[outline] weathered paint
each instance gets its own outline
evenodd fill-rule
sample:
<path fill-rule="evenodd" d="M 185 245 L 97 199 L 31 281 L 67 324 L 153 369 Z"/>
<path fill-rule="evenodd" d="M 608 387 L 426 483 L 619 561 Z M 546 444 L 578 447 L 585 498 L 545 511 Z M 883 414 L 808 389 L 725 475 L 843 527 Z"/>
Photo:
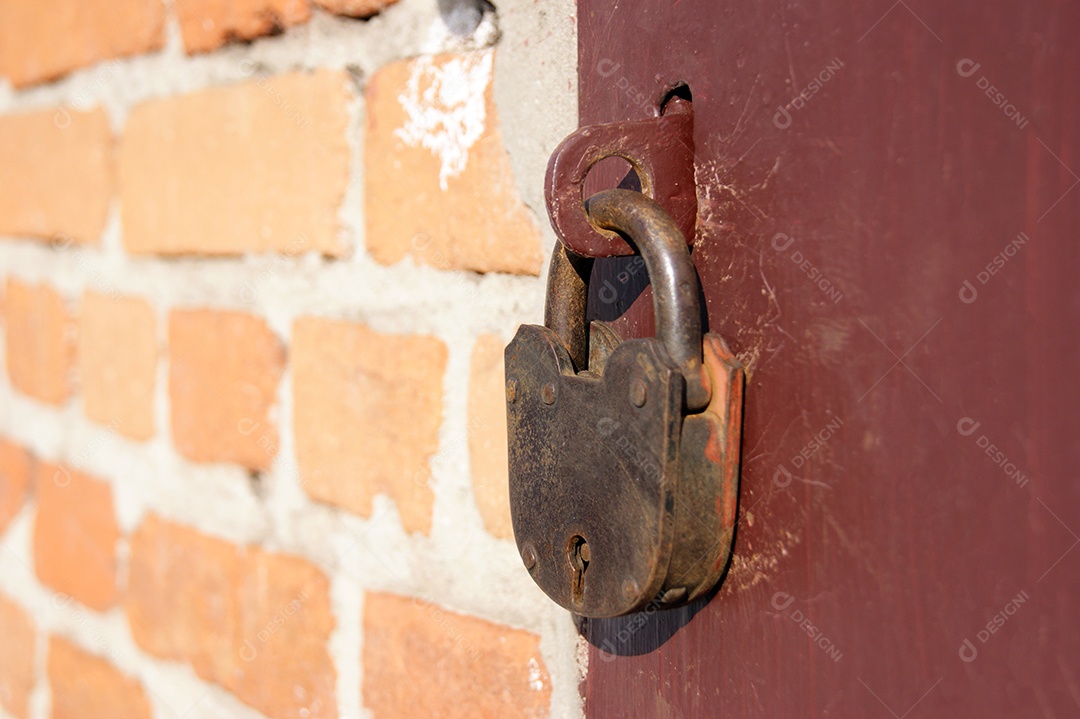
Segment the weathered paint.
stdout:
<path fill-rule="evenodd" d="M 582 125 L 647 118 L 672 84 L 686 81 L 693 95 L 699 212 L 693 258 L 702 278 L 709 322 L 747 366 L 742 485 L 735 552 L 724 586 L 709 602 L 675 610 L 588 623 L 584 631 L 592 646 L 586 690 L 589 717 L 958 717 L 1075 716 L 1080 665 L 1080 451 L 1073 418 L 1080 403 L 1080 307 L 1075 290 L 1080 264 L 1080 96 L 1074 86 L 1080 70 L 1080 7 L 1064 0 L 975 2 L 812 0 L 778 3 L 579 0 Z M 592 287 L 618 289 L 618 297 L 592 297 L 593 313 L 608 320 L 633 307 L 616 325 L 625 337 L 653 332 L 643 273 L 621 278 L 632 259 L 597 260 Z"/>
<path fill-rule="evenodd" d="M 440 161 L 440 186 L 445 192 L 448 178 L 460 175 L 467 165 L 470 148 L 483 136 L 486 119 L 486 89 L 491 79 L 494 55 L 492 50 L 443 58 L 423 56 L 414 61 L 406 89 L 398 99 L 407 116 L 406 125 L 393 134 L 410 146 L 428 148 Z"/>

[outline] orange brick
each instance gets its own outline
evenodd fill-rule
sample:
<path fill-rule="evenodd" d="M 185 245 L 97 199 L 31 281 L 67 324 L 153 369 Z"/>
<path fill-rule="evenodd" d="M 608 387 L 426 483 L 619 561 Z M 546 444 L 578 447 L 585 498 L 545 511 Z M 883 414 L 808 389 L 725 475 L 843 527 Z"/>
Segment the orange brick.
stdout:
<path fill-rule="evenodd" d="M 366 232 L 368 252 L 381 263 L 394 264 L 407 256 L 441 269 L 538 274 L 542 263 L 539 226 L 519 197 L 508 157 L 501 138 L 492 91 L 493 52 L 483 52 L 427 57 L 384 66 L 373 76 L 367 87 L 367 129 L 365 134 Z"/>
<path fill-rule="evenodd" d="M 74 357 L 73 327 L 65 306 L 64 300 L 55 290 L 44 284 L 31 285 L 9 278 L 6 295 L 7 345 L 7 369 L 13 386 L 21 392 L 51 404 L 61 405 L 71 394 L 71 374 Z"/>
<path fill-rule="evenodd" d="M 35 571 L 41 582 L 69 595 L 92 609 L 103 611 L 111 607 L 117 599 L 116 575 L 117 571 L 116 548 L 120 535 L 113 507 L 112 492 L 109 485 L 75 470 L 42 462 L 38 464 L 36 475 L 37 512 L 33 533 Z"/>
<path fill-rule="evenodd" d="M 179 20 L 184 47 L 188 54 L 207 52 L 235 40 L 248 41 L 262 36 L 278 34 L 288 27 L 308 22 L 310 15 L 309 0 L 184 0 L 175 5 Z"/>
<path fill-rule="evenodd" d="M 30 616 L 18 605 L 0 594 L 0 636 L 3 642 L 3 649 L 0 653 L 0 705 L 9 713 L 20 719 L 27 719 L 29 695 L 34 685 L 35 628 Z"/>
<path fill-rule="evenodd" d="M 128 586 L 125 595 L 125 609 L 135 642 L 152 655 L 190 663 L 198 675 L 209 680 L 222 682 L 229 678 L 237 660 L 234 634 L 236 618 L 239 612 L 236 589 L 240 574 L 237 546 L 225 541 L 205 536 L 189 528 L 167 522 L 151 514 L 131 536 Z"/>
<path fill-rule="evenodd" d="M 128 719 L 151 719 L 152 714 L 150 703 L 140 682 L 123 674 L 104 659 L 89 653 L 63 638 L 52 636 L 49 640 L 47 670 L 52 696 L 52 719 L 114 719 L 119 716 Z"/>
<path fill-rule="evenodd" d="M 154 389 L 157 372 L 158 350 L 156 322 L 153 308 L 140 298 L 105 295 L 97 292 L 87 292 L 82 301 L 79 325 L 78 357 L 85 414 L 90 419 L 134 439 L 145 440 L 154 435 Z"/>
<path fill-rule="evenodd" d="M 10 0 L 0 4 L 0 75 L 7 76 L 17 88 L 55 79 L 71 71 L 108 59 L 134 55 L 161 49 L 164 39 L 163 26 L 166 10 L 162 0 L 52 0 L 46 3 L 35 0 Z"/>
<path fill-rule="evenodd" d="M 329 584 L 324 574 L 306 561 L 291 556 L 268 553 L 254 547 L 240 547 L 150 515 L 132 537 L 129 588 L 126 599 L 126 612 L 135 642 L 155 656 L 189 662 L 199 676 L 226 687 L 244 701 L 275 719 L 336 717 L 335 685 L 336 673 L 326 647 L 334 625 L 329 602 Z"/>
<path fill-rule="evenodd" d="M 20 510 L 23 505 L 29 485 L 32 462 L 31 454 L 21 446 L 5 440 L 0 440 L 0 533 L 6 530 L 7 526 Z"/>
<path fill-rule="evenodd" d="M 111 162 L 111 133 L 105 111 L 101 109 L 83 112 L 61 108 L 46 111 L 0 117 L 0 234 L 48 239 L 58 248 L 66 248 L 70 243 L 97 244 L 104 228 L 113 190 Z"/>
<path fill-rule="evenodd" d="M 232 655 L 241 659 L 234 672 L 235 680 L 224 684 L 244 701 L 275 719 L 336 717 L 336 673 L 327 650 L 329 636 L 335 625 L 329 604 L 329 582 L 320 570 L 300 558 L 249 549 L 244 556 L 237 606 L 242 608 L 237 619 L 239 644 Z"/>
<path fill-rule="evenodd" d="M 473 490 L 486 529 L 495 536 L 501 538 L 513 538 L 513 533 L 509 509 L 508 462 L 504 367 L 503 352 L 505 343 L 497 335 L 481 335 L 473 350 L 468 399 L 468 434 Z"/>
<path fill-rule="evenodd" d="M 192 460 L 208 462 L 235 462 L 254 469 L 268 469 L 278 449 L 278 431 L 269 414 L 283 369 L 284 355 L 280 342 L 263 320 L 247 314 L 206 310 L 179 310 L 171 313 L 169 322 L 170 394 L 172 435 L 178 450 Z"/>
<path fill-rule="evenodd" d="M 399 0 L 313 0 L 316 4 L 329 11 L 341 15 L 362 18 L 367 18 L 377 14 L 387 7 L 396 4 Z"/>
<path fill-rule="evenodd" d="M 438 432 L 442 415 L 442 385 L 447 359 L 446 346 L 435 337 L 386 335 L 355 323 L 308 317 L 294 323 L 292 348 L 295 437 L 300 476 L 305 479 L 304 487 L 312 497 L 370 517 L 374 495 L 384 492 L 396 500 L 405 530 L 430 532 L 433 497 L 429 484 L 429 460 L 438 448 Z"/>
<path fill-rule="evenodd" d="M 550 700 L 550 682 L 539 649 L 539 637 L 530 633 L 458 614 L 425 601 L 386 594 L 368 593 L 364 609 L 363 687 L 364 703 L 376 719 L 391 719 L 438 716 L 442 719 L 504 719 L 545 716 Z"/>
<path fill-rule="evenodd" d="M 351 98 L 344 72 L 321 71 L 310 74 L 292 73 L 145 103 L 133 109 L 128 121 L 118 160 L 124 245 L 133 253 L 230 255 L 251 252 L 283 252 L 293 255 L 309 250 L 339 256 L 347 249 L 339 234 L 338 214 L 347 183 L 349 150 L 346 143 L 347 105 Z"/>

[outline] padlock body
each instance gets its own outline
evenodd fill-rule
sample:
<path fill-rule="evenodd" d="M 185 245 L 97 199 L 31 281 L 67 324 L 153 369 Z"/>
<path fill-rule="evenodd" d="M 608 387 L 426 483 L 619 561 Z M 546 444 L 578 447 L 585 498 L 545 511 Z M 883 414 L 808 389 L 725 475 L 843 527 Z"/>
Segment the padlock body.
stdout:
<path fill-rule="evenodd" d="M 679 442 L 679 462 L 676 501 L 675 533 L 671 561 L 660 595 L 659 607 L 671 607 L 690 602 L 708 593 L 721 579 L 730 561 L 737 515 L 744 377 L 743 368 L 718 335 L 709 333 L 703 338 L 703 371 L 707 373 L 711 400 L 704 411 L 684 417 Z"/>
<path fill-rule="evenodd" d="M 575 372 L 570 357 L 556 335 L 546 327 L 523 325 L 506 349 L 510 503 L 516 542 L 532 578 L 551 599 L 578 615 L 610 618 L 644 608 L 662 590 L 671 562 L 685 378 L 656 339 L 622 341 L 607 355 L 601 372 Z"/>

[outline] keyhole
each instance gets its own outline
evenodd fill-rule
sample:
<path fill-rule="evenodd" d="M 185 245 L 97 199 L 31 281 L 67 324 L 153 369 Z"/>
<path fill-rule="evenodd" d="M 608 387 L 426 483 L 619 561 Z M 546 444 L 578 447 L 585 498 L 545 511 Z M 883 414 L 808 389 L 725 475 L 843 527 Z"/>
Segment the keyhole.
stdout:
<path fill-rule="evenodd" d="M 573 536 L 568 543 L 567 553 L 572 575 L 571 597 L 574 603 L 579 604 L 583 603 L 584 585 L 584 577 L 591 557 L 591 553 L 588 544 L 582 536 Z"/>

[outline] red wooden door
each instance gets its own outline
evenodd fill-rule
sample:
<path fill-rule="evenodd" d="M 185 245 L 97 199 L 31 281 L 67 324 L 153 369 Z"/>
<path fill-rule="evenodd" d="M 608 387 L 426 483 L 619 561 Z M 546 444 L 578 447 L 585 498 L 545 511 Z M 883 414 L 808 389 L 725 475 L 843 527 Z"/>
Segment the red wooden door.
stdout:
<path fill-rule="evenodd" d="M 1079 6 L 1069 0 L 804 0 L 748 3 L 731 0 L 579 0 L 581 124 L 649 117 L 672 84 L 686 81 L 693 96 L 699 212 L 694 257 L 707 296 L 709 324 L 748 365 L 741 497 L 734 559 L 722 588 L 711 601 L 686 609 L 585 623 L 583 630 L 591 645 L 586 700 L 589 717 L 1063 717 L 1080 715 L 1080 351 L 1080 188 Z M 599 262 L 593 282 L 607 280 L 629 300 L 635 292 L 622 259 Z M 627 334 L 652 331 L 647 291 L 619 321 Z"/>

